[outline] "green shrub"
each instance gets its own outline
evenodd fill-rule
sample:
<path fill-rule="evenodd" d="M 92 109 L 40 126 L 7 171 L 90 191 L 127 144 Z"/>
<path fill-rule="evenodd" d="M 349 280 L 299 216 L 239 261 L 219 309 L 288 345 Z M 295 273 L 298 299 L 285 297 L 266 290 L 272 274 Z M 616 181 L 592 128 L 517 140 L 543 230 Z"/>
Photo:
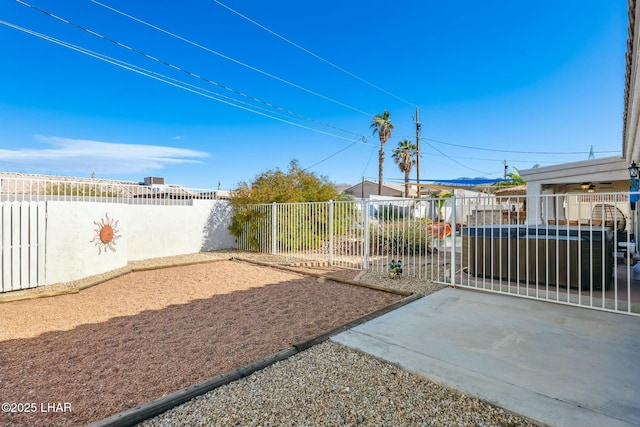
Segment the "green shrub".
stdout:
<path fill-rule="evenodd" d="M 387 221 L 370 225 L 370 253 L 385 253 L 413 255 L 423 255 L 431 252 L 432 247 L 433 231 L 428 229 L 429 221 L 423 218 L 419 218 L 412 221 Z"/>

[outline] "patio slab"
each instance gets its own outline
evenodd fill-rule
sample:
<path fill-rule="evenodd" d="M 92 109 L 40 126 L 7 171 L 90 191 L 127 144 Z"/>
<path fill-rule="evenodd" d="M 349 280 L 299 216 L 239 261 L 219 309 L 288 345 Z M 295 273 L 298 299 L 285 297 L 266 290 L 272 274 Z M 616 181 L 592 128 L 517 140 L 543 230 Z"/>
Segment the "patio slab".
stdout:
<path fill-rule="evenodd" d="M 375 356 L 453 388 L 529 418 L 545 426 L 640 426 L 640 376 L 638 372 L 640 357 L 640 317 L 470 290 L 447 288 L 336 336 L 331 340 Z"/>

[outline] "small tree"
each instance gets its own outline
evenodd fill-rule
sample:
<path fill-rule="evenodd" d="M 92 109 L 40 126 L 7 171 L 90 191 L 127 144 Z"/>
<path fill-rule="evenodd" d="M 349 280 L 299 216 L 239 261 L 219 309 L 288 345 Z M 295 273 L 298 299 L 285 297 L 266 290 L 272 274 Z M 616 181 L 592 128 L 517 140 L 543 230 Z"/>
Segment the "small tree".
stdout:
<path fill-rule="evenodd" d="M 338 191 L 334 184 L 328 181 L 327 177 L 321 176 L 302 170 L 295 159 L 289 163 L 289 169 L 285 172 L 277 168 L 263 172 L 254 178 L 252 183 L 243 182 L 233 191 L 230 201 L 234 208 L 245 206 L 251 204 L 299 202 L 326 201 L 336 199 Z"/>
<path fill-rule="evenodd" d="M 338 189 L 325 177 L 301 170 L 296 160 L 292 160 L 289 166 L 289 170 L 285 172 L 279 169 L 268 170 L 257 176 L 251 183 L 242 182 L 232 194 L 230 202 L 234 210 L 234 215 L 229 229 L 234 236 L 239 237 L 244 233 L 248 233 L 247 237 L 252 246 L 258 249 L 270 244 L 271 223 L 266 216 L 266 211 L 256 209 L 256 205 L 271 203 L 324 202 L 338 199 Z M 286 218 L 278 218 L 277 230 L 283 230 L 283 234 L 279 233 L 277 239 L 284 244 L 300 241 L 310 242 L 314 244 L 319 244 L 317 237 L 319 230 L 323 229 L 325 219 L 312 214 L 306 206 L 293 206 Z M 303 220 L 303 224 L 291 224 L 292 219 Z M 311 233 L 301 240 L 299 233 Z M 267 233 L 265 233 L 261 227 L 266 227 Z"/>

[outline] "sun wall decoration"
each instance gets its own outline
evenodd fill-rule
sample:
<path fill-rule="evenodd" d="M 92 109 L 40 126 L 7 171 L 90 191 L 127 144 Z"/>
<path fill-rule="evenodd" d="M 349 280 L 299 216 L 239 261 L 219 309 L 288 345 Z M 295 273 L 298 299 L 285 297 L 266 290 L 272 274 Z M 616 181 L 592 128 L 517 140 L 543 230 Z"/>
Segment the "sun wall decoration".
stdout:
<path fill-rule="evenodd" d="M 109 250 L 115 252 L 116 240 L 121 237 L 117 228 L 118 224 L 118 221 L 108 217 L 108 213 L 105 213 L 105 217 L 100 219 L 100 221 L 94 221 L 94 223 L 98 228 L 94 230 L 96 234 L 90 242 L 94 244 L 98 249 L 99 256 L 104 250 L 105 254 Z"/>

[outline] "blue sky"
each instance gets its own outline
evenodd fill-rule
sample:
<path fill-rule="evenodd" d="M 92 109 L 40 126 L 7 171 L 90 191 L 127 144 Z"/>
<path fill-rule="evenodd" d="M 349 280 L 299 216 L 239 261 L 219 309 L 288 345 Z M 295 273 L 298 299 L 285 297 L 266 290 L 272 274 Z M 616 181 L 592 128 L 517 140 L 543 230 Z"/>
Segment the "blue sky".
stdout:
<path fill-rule="evenodd" d="M 627 18 L 624 0 L 456 1 L 327 0 L 323 2 L 220 0 L 141 1 L 111 0 L 4 0 L 0 12 L 0 171 L 86 176 L 140 181 L 146 176 L 164 176 L 168 182 L 200 188 L 232 188 L 270 168 L 286 169 L 291 159 L 336 183 L 358 183 L 362 178 L 377 179 L 379 139 L 370 130 L 371 117 L 388 109 L 396 129 L 386 146 L 385 181 L 402 180 L 403 175 L 391 159 L 392 149 L 403 139 L 415 140 L 414 110 L 419 107 L 421 127 L 421 178 L 434 180 L 467 177 L 502 178 L 505 159 L 510 171 L 586 159 L 592 145 L 596 157 L 619 156 L 621 148 Z"/>

